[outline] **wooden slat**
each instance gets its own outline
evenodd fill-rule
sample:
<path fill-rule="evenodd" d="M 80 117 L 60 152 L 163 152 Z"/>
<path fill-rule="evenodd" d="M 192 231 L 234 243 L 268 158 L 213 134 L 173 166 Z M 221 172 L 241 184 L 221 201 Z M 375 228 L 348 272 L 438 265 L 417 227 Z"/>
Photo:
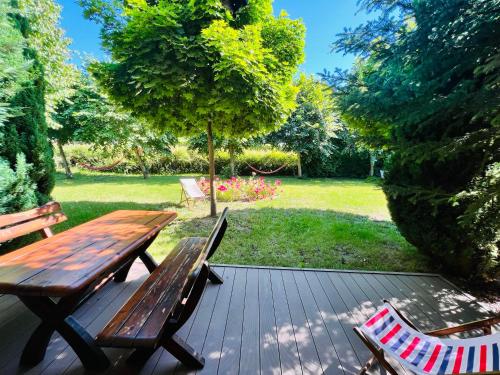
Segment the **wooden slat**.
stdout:
<path fill-rule="evenodd" d="M 216 304 L 217 297 L 221 290 L 221 285 L 216 285 L 211 283 L 207 283 L 203 296 L 198 305 L 197 310 L 193 315 L 192 324 L 185 324 L 179 331 L 177 335 L 182 338 L 185 339 L 194 350 L 199 353 L 203 353 L 205 343 L 207 339 L 207 332 L 211 322 Z M 183 365 L 175 359 L 172 358 L 176 364 L 175 375 L 189 374 L 193 374 L 194 371 Z M 225 269 L 221 269 L 220 277 L 224 277 Z M 162 373 L 159 367 L 157 367 L 156 372 Z M 208 340 L 212 339 L 209 336 Z"/>
<path fill-rule="evenodd" d="M 281 275 L 281 271 L 271 269 L 270 274 L 272 293 L 274 301 L 275 315 L 280 358 L 281 362 L 282 373 L 291 374 L 301 374 L 302 372 L 301 364 L 296 341 L 295 334 L 287 298 L 283 284 L 283 280 Z"/>
<path fill-rule="evenodd" d="M 274 303 L 272 292 L 270 274 L 269 270 L 257 269 L 259 278 L 258 287 L 258 292 L 259 296 L 258 303 L 260 311 L 259 312 L 260 317 L 259 321 L 260 325 L 259 329 L 260 333 L 260 370 L 262 375 L 281 375 L 281 366 L 278 342 Z"/>
<path fill-rule="evenodd" d="M 47 216 L 41 217 L 12 226 L 0 230 L 0 243 L 31 233 L 35 232 L 67 220 L 67 217 L 62 213 L 58 212 Z"/>
<path fill-rule="evenodd" d="M 339 354 L 334 344 L 337 338 L 331 338 L 327 327 L 320 312 L 303 272 L 299 271 L 294 271 L 293 275 L 297 288 L 298 293 L 303 306 L 306 320 L 309 328 L 313 337 L 314 341 L 323 371 L 323 374 L 339 375 L 345 373 L 341 363 Z"/>
<path fill-rule="evenodd" d="M 303 305 L 298 292 L 292 272 L 281 272 L 281 274 L 288 304 L 290 309 L 290 314 L 294 329 L 295 338 L 300 358 L 302 369 L 304 373 L 315 374 L 323 373 L 325 369 L 323 369 L 321 363 L 316 346 L 316 344 L 306 317 Z"/>
<path fill-rule="evenodd" d="M 212 374 L 217 374 L 221 356 L 225 330 L 229 314 L 235 282 L 236 270 L 233 268 L 225 269 L 223 279 L 224 277 L 224 283 L 217 286 L 220 290 L 218 295 L 210 324 L 207 331 L 207 338 L 204 345 L 202 354 L 205 359 L 205 365 L 203 371 L 198 371 L 195 373 Z M 160 373 L 155 371 L 155 375 Z"/>
<path fill-rule="evenodd" d="M 305 276 L 315 300 L 318 308 L 319 314 L 322 318 L 326 326 L 328 334 L 329 334 L 344 370 L 347 374 L 353 374 L 358 373 L 361 367 L 361 362 L 356 353 L 351 340 L 358 339 L 352 335 L 352 327 L 342 324 L 342 320 L 331 304 L 320 283 L 314 272 L 306 271 Z"/>
<path fill-rule="evenodd" d="M 397 281 L 392 275 L 357 273 L 339 273 L 341 284 L 333 284 L 327 272 L 274 270 L 266 269 L 222 267 L 218 269 L 223 274 L 224 284 L 216 286 L 208 285 L 197 309 L 191 318 L 178 333 L 180 337 L 184 338 L 206 358 L 205 368 L 195 373 L 212 375 L 225 372 L 226 365 L 220 361 L 221 355 L 228 353 L 229 346 L 222 343 L 226 330 L 240 333 L 240 338 L 234 341 L 241 343 L 230 347 L 241 354 L 236 373 L 287 374 L 303 374 L 296 346 L 298 340 L 303 340 L 302 332 L 306 329 L 310 331 L 313 339 L 307 343 L 314 346 L 323 365 L 328 364 L 328 355 L 333 355 L 331 344 L 321 345 L 319 338 L 329 336 L 345 373 L 356 374 L 360 367 L 359 359 L 365 362 L 369 355 L 356 336 L 349 336 L 353 326 L 358 321 L 353 317 L 360 311 L 371 311 L 370 306 L 378 304 L 382 298 L 388 298 L 404 310 L 413 320 L 429 319 L 430 301 L 438 301 L 432 296 L 447 293 L 453 313 L 447 320 L 466 321 L 468 314 L 474 314 L 474 321 L 482 316 L 481 308 L 472 299 L 465 299 L 459 291 L 448 284 L 415 276 L 414 283 L 400 274 Z M 39 320 L 19 303 L 9 308 L 10 302 L 2 302 L 4 297 L 0 297 L 0 374 L 88 374 L 70 347 L 56 334 L 52 339 L 45 359 L 41 364 L 30 369 L 19 369 L 17 363 L 24 344 Z M 125 284 L 111 283 L 90 299 L 86 305 L 76 312 L 75 316 L 91 334 L 97 333 L 105 323 L 138 287 L 138 274 L 145 278 L 145 270 L 142 264 L 134 264 L 133 271 Z M 112 365 L 104 374 L 139 374 L 144 375 L 159 374 L 191 374 L 195 372 L 181 365 L 166 351 L 158 350 L 142 370 L 133 369 L 125 363 L 130 351 L 121 349 L 105 349 Z M 305 320 L 291 320 L 289 307 L 297 304 L 299 297 Z M 285 291 L 282 276 L 289 282 L 290 278 L 296 283 L 291 302 Z M 249 361 L 243 357 L 251 349 L 260 350 L 260 360 Z M 259 342 L 254 341 L 256 330 L 252 328 L 249 334 L 244 331 L 255 323 L 259 328 Z M 257 292 L 252 289 L 255 285 L 251 272 L 258 272 Z M 469 308 L 465 315 L 459 304 L 469 303 Z M 237 311 L 242 315 L 228 319 L 228 313 Z M 239 331 L 229 328 L 239 321 L 241 325 Z M 259 314 L 253 313 L 253 304 L 258 305 Z M 370 374 L 381 374 L 377 366 Z M 240 281 L 234 285 L 235 273 Z M 419 284 L 417 293 L 410 293 Z M 345 305 L 344 298 L 349 304 L 349 308 Z M 236 309 L 233 302 L 241 307 Z"/>
<path fill-rule="evenodd" d="M 32 220 L 36 218 L 61 211 L 61 205 L 57 202 L 48 202 L 48 203 L 40 207 L 35 208 L 27 211 L 22 212 L 3 215 L 0 215 L 0 228 L 2 227 L 14 225 L 25 221 Z"/>
<path fill-rule="evenodd" d="M 46 247 L 44 251 L 36 251 L 36 243 L 0 257 L 0 291 L 14 294 L 18 293 L 36 295 L 63 296 L 83 288 L 102 274 L 118 265 L 148 239 L 156 235 L 159 231 L 176 217 L 176 213 L 168 212 L 146 211 L 115 211 L 115 212 L 40 242 Z M 53 240 L 54 247 L 49 247 Z"/>
<path fill-rule="evenodd" d="M 179 243 L 139 289 L 120 310 L 99 335 L 97 339 L 100 345 L 114 347 L 155 347 L 165 327 L 167 320 L 177 303 L 188 280 L 188 276 L 199 257 L 206 241 L 205 239 L 192 237 L 184 240 Z"/>
<path fill-rule="evenodd" d="M 259 285 L 258 270 L 254 269 L 247 270 L 247 277 L 245 289 L 245 297 L 243 317 L 242 335 L 241 344 L 241 355 L 239 375 L 253 375 L 260 374 L 260 369 L 254 365 L 260 362 L 260 352 L 259 347 L 260 343 L 259 334 L 260 319 L 259 300 Z"/>
<path fill-rule="evenodd" d="M 53 255 L 63 247 L 71 247 L 76 248 L 79 246 L 95 242 L 95 237 L 101 238 L 106 236 L 105 230 L 110 231 L 110 227 L 113 228 L 116 223 L 127 219 L 126 211 L 115 211 L 111 213 L 74 227 L 68 230 L 57 234 L 53 237 L 41 240 L 17 250 L 5 254 L 0 257 L 0 276 L 2 273 L 2 269 L 7 266 L 17 265 L 21 265 L 25 263 L 26 259 L 31 259 L 34 254 L 39 257 L 45 254 L 49 254 Z M 138 224 L 142 216 L 147 222 L 148 218 L 145 215 L 137 216 L 131 215 Z"/>
<path fill-rule="evenodd" d="M 243 270 L 240 272 L 236 272 L 229 310 L 227 318 L 220 358 L 218 374 L 228 375 L 237 374 L 239 370 L 240 357 L 241 353 L 240 351 L 242 335 L 242 330 L 246 284 L 246 276 L 247 270 Z"/>

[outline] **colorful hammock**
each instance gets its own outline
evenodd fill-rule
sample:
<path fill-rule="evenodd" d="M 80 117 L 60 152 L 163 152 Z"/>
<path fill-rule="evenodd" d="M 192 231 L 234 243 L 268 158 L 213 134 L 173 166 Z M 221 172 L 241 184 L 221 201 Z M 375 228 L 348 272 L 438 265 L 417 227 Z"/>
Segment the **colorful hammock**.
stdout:
<path fill-rule="evenodd" d="M 79 167 L 80 166 L 85 169 L 93 171 L 108 171 L 112 169 L 118 165 L 122 162 L 122 159 L 119 160 L 107 166 L 97 167 L 84 163 L 79 163 Z"/>
<path fill-rule="evenodd" d="M 499 354 L 500 340 L 500 333 L 467 339 L 445 339 L 429 336 L 412 328 L 404 322 L 392 307 L 386 303 L 365 323 L 359 329 L 389 355 L 408 369 L 416 373 L 425 375 L 434 374 L 438 375 L 486 373 L 499 374 L 500 368 Z"/>
<path fill-rule="evenodd" d="M 258 174 L 267 175 L 275 174 L 283 169 L 288 166 L 288 163 L 285 164 L 274 170 L 270 171 L 263 171 L 253 167 L 253 166 L 247 163 L 245 163 L 251 170 Z"/>

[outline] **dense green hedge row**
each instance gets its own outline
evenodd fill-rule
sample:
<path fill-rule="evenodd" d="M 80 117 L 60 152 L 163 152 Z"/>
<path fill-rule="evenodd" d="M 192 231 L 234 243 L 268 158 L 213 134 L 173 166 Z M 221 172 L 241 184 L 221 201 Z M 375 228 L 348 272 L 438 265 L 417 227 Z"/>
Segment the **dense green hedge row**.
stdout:
<path fill-rule="evenodd" d="M 207 173 L 208 167 L 208 161 L 206 156 L 188 149 L 184 146 L 175 146 L 171 153 L 145 155 L 151 174 L 164 174 Z M 235 163 L 236 175 L 251 175 L 251 170 L 248 164 L 265 171 L 274 170 L 284 165 L 288 165 L 280 171 L 280 175 L 294 175 L 296 170 L 297 158 L 294 154 L 270 149 L 261 150 L 246 150 L 243 154 L 238 156 Z M 118 157 L 114 159 L 106 156 L 101 153 L 90 151 L 86 145 L 67 145 L 65 149 L 68 160 L 73 167 L 82 164 L 97 166 L 110 165 L 121 158 Z M 121 173 L 141 173 L 140 169 L 135 158 L 131 155 L 122 158 L 120 163 L 110 171 Z M 220 151 L 216 153 L 216 173 L 224 175 L 230 175 L 230 162 L 228 153 Z"/>
<path fill-rule="evenodd" d="M 367 152 L 357 152 L 349 154 L 339 152 L 331 155 L 327 160 L 312 160 L 303 165 L 304 175 L 310 177 L 344 177 L 363 178 L 367 177 L 369 170 L 369 156 Z M 171 153 L 146 155 L 151 174 L 178 174 L 195 173 L 203 174 L 208 172 L 208 162 L 206 156 L 181 145 L 174 147 Z M 235 163 L 236 174 L 242 176 L 251 175 L 252 171 L 249 165 L 264 171 L 272 171 L 286 165 L 278 174 L 284 176 L 294 176 L 297 172 L 297 155 L 290 153 L 268 148 L 249 149 L 237 157 Z M 120 159 L 120 163 L 110 171 L 118 173 L 142 173 L 133 155 L 121 158 L 119 157 L 113 158 L 100 153 L 89 150 L 88 145 L 78 144 L 65 146 L 67 157 L 72 167 L 84 164 L 91 165 L 96 167 L 110 165 Z M 216 155 L 216 172 L 221 175 L 230 176 L 230 161 L 228 152 L 218 151 Z"/>

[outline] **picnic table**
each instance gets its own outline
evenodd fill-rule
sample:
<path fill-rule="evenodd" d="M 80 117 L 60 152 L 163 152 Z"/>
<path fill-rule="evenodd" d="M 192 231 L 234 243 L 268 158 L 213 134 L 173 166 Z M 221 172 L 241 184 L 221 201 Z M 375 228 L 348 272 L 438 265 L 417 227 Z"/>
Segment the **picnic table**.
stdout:
<path fill-rule="evenodd" d="M 43 359 L 51 337 L 56 331 L 70 344 L 87 369 L 105 369 L 109 363 L 107 358 L 92 336 L 79 324 L 72 314 L 91 293 L 106 280 L 124 281 L 133 262 L 139 257 L 151 274 L 158 266 L 146 250 L 162 229 L 176 218 L 176 212 L 123 210 L 113 212 L 53 236 L 49 226 L 66 219 L 58 204 L 54 202 L 41 208 L 22 213 L 0 216 L 0 243 L 30 232 L 41 231 L 46 238 L 0 257 L 0 293 L 16 295 L 34 313 L 41 319 L 41 323 L 33 333 L 25 347 L 21 359 L 21 363 L 31 365 L 37 364 Z"/>

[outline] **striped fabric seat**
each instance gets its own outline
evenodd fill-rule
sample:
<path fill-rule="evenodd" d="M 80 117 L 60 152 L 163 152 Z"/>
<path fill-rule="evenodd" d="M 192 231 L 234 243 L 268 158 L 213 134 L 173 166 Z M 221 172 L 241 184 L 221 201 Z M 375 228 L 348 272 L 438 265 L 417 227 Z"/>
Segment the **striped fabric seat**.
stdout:
<path fill-rule="evenodd" d="M 386 303 L 367 321 L 359 329 L 387 354 L 392 357 L 406 368 L 417 374 L 427 375 L 432 374 L 468 374 L 485 373 L 500 374 L 500 333 L 473 338 L 463 339 L 446 339 L 429 336 L 414 329 L 404 322 L 392 307 Z"/>

